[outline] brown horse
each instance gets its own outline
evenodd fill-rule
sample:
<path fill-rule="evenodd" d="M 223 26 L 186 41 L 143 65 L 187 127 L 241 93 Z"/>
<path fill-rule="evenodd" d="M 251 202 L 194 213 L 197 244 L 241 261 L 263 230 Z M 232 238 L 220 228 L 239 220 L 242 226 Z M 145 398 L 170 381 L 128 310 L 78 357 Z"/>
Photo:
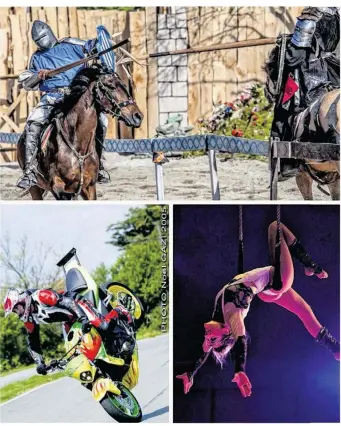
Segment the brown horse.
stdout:
<path fill-rule="evenodd" d="M 37 154 L 38 163 L 37 174 L 38 185 L 31 187 L 29 191 L 33 200 L 42 200 L 45 191 L 50 191 L 57 200 L 74 199 L 80 195 L 85 200 L 96 200 L 96 185 L 99 163 L 96 147 L 95 135 L 100 112 L 109 113 L 124 122 L 127 126 L 137 128 L 142 124 L 143 115 L 129 94 L 127 89 L 117 74 L 108 74 L 103 72 L 99 66 L 82 69 L 74 79 L 70 87 L 70 93 L 56 111 L 52 119 L 52 128 L 49 127 L 45 134 L 50 131 L 47 142 L 44 141 Z M 25 131 L 19 140 L 17 149 L 19 166 L 24 169 L 25 150 Z"/>
<path fill-rule="evenodd" d="M 340 124 L 339 120 L 340 96 L 340 89 L 336 89 L 324 95 L 305 110 L 296 116 L 290 115 L 289 111 L 286 116 L 287 123 L 283 123 L 291 127 L 291 136 L 290 140 L 305 142 L 325 143 L 329 142 L 340 143 Z M 338 161 L 321 161 L 308 158 L 299 162 L 299 167 L 295 177 L 297 184 L 302 196 L 306 200 L 313 200 L 312 187 L 313 181 L 318 182 L 318 187 L 322 190 L 320 185 L 327 185 L 332 199 L 337 201 L 340 196 L 340 170 Z M 280 51 L 283 38 L 280 38 L 278 43 L 269 55 L 269 59 L 263 68 L 267 74 L 265 93 L 269 101 L 275 104 L 275 113 L 282 92 L 277 89 L 282 86 L 283 82 L 288 73 L 284 64 L 283 79 L 278 85 L 279 73 Z"/>
<path fill-rule="evenodd" d="M 336 89 L 328 93 L 316 102 L 316 113 L 314 104 L 305 110 L 296 117 L 294 135 L 296 140 L 316 142 L 331 141 L 339 144 L 340 132 L 340 119 L 339 115 L 340 107 L 340 89 Z M 327 185 L 331 196 L 332 200 L 340 200 L 340 163 L 337 161 L 327 161 L 307 160 L 300 165 L 299 172 L 296 176 L 296 181 L 302 195 L 305 200 L 313 200 L 312 186 L 314 180 L 320 185 Z M 299 125 L 305 122 L 305 126 Z M 309 129 L 314 129 L 312 133 Z M 319 132 L 314 131 L 319 129 Z"/>

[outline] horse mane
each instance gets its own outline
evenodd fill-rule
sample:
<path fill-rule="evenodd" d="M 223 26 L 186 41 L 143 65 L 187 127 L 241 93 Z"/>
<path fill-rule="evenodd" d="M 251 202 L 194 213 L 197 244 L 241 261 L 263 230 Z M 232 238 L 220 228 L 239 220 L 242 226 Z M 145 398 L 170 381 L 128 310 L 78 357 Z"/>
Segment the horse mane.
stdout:
<path fill-rule="evenodd" d="M 333 15 L 333 16 L 325 14 L 322 19 L 317 22 L 316 29 L 317 32 L 320 36 L 323 42 L 324 46 L 324 50 L 327 52 L 334 52 L 339 44 L 340 38 L 340 22 L 339 15 Z"/>
<path fill-rule="evenodd" d="M 99 68 L 94 67 L 90 67 L 81 69 L 76 75 L 72 81 L 70 87 L 70 94 L 66 95 L 60 109 L 63 114 L 67 115 L 70 111 L 76 104 L 79 100 L 82 95 L 86 92 L 90 84 L 98 79 L 101 73 Z"/>

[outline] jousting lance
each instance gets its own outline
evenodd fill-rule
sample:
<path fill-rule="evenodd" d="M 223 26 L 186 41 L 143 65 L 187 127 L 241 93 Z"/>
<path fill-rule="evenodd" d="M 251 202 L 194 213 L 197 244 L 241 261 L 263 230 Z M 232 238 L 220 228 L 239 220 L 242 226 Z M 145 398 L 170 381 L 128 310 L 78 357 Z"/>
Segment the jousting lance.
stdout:
<path fill-rule="evenodd" d="M 153 53 L 146 56 L 137 58 L 139 60 L 164 56 L 197 53 L 214 51 L 231 49 L 249 47 L 265 45 L 275 44 L 278 38 L 264 38 L 262 39 L 253 39 L 247 40 L 228 43 L 225 43 L 203 47 L 195 47 L 179 50 L 170 51 L 164 52 Z"/>
<path fill-rule="evenodd" d="M 52 77 L 62 72 L 64 72 L 72 68 L 88 62 L 101 56 L 126 44 L 130 42 L 130 38 L 126 38 L 128 39 L 123 40 L 120 42 L 102 51 L 77 61 L 61 67 L 57 68 L 53 70 L 49 70 L 46 74 L 46 77 Z"/>

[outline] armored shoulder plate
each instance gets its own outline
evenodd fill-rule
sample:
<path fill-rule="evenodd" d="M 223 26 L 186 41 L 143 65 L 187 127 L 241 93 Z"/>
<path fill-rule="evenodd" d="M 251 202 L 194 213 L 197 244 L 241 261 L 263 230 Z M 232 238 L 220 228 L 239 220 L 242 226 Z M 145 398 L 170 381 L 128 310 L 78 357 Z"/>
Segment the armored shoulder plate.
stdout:
<path fill-rule="evenodd" d="M 59 41 L 59 43 L 63 43 L 61 42 L 77 45 L 84 46 L 86 43 L 86 41 L 75 37 L 65 37 Z"/>

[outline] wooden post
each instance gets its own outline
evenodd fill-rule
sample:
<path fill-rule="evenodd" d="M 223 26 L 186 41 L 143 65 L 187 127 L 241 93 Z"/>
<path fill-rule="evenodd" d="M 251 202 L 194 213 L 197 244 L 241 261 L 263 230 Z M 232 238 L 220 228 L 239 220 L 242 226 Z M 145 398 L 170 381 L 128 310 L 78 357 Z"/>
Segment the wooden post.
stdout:
<path fill-rule="evenodd" d="M 1 28 L 0 31 L 0 75 L 3 76 L 8 74 L 7 60 L 8 56 L 8 29 Z M 7 105 L 8 99 L 7 80 L 3 79 L 5 80 L 0 80 L 0 104 Z"/>
<path fill-rule="evenodd" d="M 164 200 L 164 190 L 163 171 L 163 167 L 161 163 L 155 163 L 155 170 L 156 184 L 157 200 L 162 201 Z"/>
<path fill-rule="evenodd" d="M 69 16 L 69 33 L 71 37 L 79 37 L 78 21 L 77 12 L 77 8 L 75 7 L 70 7 L 68 8 Z"/>
<path fill-rule="evenodd" d="M 116 11 L 115 19 L 114 23 L 115 27 L 114 28 L 114 32 L 122 32 L 121 40 L 122 39 L 130 38 L 130 25 L 128 12 L 122 11 Z M 117 122 L 117 129 L 118 137 L 122 139 L 129 139 L 133 138 L 133 129 L 127 126 L 122 122 Z M 123 69 L 121 71 L 119 68 L 118 73 L 122 79 L 122 80 L 127 87 L 130 85 L 129 80 L 126 75 Z M 128 52 L 130 48 L 130 43 L 127 47 Z"/>
<path fill-rule="evenodd" d="M 24 48 L 23 43 L 23 36 L 20 25 L 19 15 L 10 15 L 11 31 L 11 43 L 13 62 L 13 70 L 14 74 L 19 74 L 26 69 Z M 26 121 L 27 109 L 25 108 L 26 104 L 26 96 L 17 107 L 15 114 L 15 121 L 17 125 L 22 130 Z M 16 80 L 13 87 L 13 98 L 15 99 L 19 96 L 18 83 Z M 22 110 L 22 115 L 20 113 Z"/>
<path fill-rule="evenodd" d="M 217 170 L 216 158 L 215 154 L 215 150 L 211 149 L 210 149 L 208 154 L 210 171 L 211 185 L 212 196 L 212 200 L 220 200 L 220 192 L 218 175 Z"/>
<path fill-rule="evenodd" d="M 200 88 L 201 84 L 199 71 L 200 67 L 199 58 L 199 53 L 197 53 L 188 55 L 188 123 L 195 126 L 197 121 L 201 114 L 200 105 Z M 188 38 L 190 47 L 194 47 L 199 45 L 200 37 L 200 7 L 191 7 L 187 9 Z"/>
<path fill-rule="evenodd" d="M 148 134 L 148 120 L 147 97 L 147 70 L 134 64 L 132 77 L 136 87 L 134 93 L 134 97 L 138 106 L 144 115 L 144 118 L 141 127 L 134 130 L 134 138 L 145 138 Z M 146 27 L 146 20 L 145 11 L 129 12 L 131 37 L 131 54 L 136 57 L 146 55 L 146 35 L 145 31 Z"/>
<path fill-rule="evenodd" d="M 67 11 L 67 7 L 58 7 L 58 37 L 61 38 L 70 36 L 69 32 L 68 15 Z"/>
<path fill-rule="evenodd" d="M 55 7 L 46 7 L 45 10 L 46 20 L 48 24 L 51 28 L 57 38 L 59 37 L 58 32 L 58 27 L 57 8 Z"/>
<path fill-rule="evenodd" d="M 155 130 L 159 123 L 158 93 L 158 80 L 157 69 L 158 71 L 157 61 L 150 61 L 147 71 L 148 75 L 147 98 L 148 122 L 148 137 L 151 138 L 155 136 Z M 149 54 L 156 51 L 157 47 L 157 41 L 156 37 L 157 31 L 157 7 L 146 7 L 146 27 L 147 49 L 147 54 Z"/>
<path fill-rule="evenodd" d="M 280 164 L 280 160 L 277 155 L 278 155 L 277 150 L 277 145 L 278 139 L 271 139 L 270 142 L 269 163 L 270 175 L 270 200 L 277 200 L 278 194 L 278 177 Z"/>

